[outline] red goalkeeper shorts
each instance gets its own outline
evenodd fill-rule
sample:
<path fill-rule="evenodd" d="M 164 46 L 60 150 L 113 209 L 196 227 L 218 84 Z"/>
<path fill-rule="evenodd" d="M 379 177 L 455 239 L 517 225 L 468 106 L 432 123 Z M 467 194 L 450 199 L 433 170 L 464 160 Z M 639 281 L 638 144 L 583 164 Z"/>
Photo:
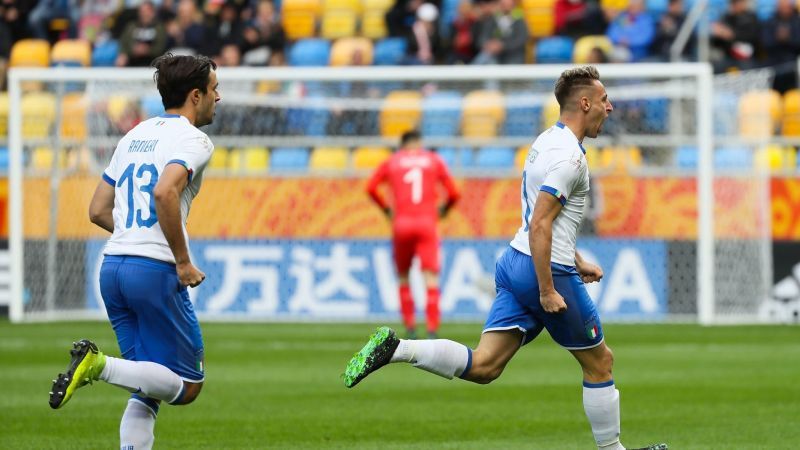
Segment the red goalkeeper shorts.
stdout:
<path fill-rule="evenodd" d="M 415 220 L 395 221 L 393 228 L 393 254 L 398 273 L 403 274 L 407 273 L 410 269 L 413 257 L 416 255 L 420 260 L 422 270 L 439 273 L 439 237 L 435 222 Z"/>

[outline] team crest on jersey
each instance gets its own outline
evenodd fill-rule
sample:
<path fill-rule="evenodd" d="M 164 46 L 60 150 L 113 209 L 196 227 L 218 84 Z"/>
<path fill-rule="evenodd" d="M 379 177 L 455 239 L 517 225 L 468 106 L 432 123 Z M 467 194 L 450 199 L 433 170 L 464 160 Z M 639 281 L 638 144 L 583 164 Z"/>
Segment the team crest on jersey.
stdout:
<path fill-rule="evenodd" d="M 584 167 L 584 159 L 582 153 L 578 152 L 576 152 L 570 160 L 570 164 L 574 166 L 576 170 L 577 171 L 581 171 Z"/>
<path fill-rule="evenodd" d="M 530 163 L 534 163 L 535 159 L 539 156 L 539 151 L 534 148 L 532 145 L 528 153 L 528 160 Z"/>

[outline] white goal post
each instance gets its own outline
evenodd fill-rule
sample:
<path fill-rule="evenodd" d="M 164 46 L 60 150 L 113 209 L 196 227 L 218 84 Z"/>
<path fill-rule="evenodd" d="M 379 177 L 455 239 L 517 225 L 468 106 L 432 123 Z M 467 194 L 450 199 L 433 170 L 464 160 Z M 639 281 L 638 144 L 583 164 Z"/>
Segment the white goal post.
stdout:
<path fill-rule="evenodd" d="M 9 219 L 11 267 L 11 292 L 10 315 L 12 321 L 81 319 L 103 317 L 102 309 L 86 307 L 83 299 L 64 300 L 72 294 L 59 290 L 64 277 L 80 278 L 76 285 L 91 283 L 90 264 L 82 237 L 74 234 L 64 237 L 59 230 L 63 216 L 73 209 L 86 216 L 85 192 L 61 205 L 58 200 L 60 183 L 73 174 L 60 161 L 68 152 L 60 149 L 71 144 L 88 147 L 94 161 L 87 170 L 97 179 L 119 135 L 107 135 L 93 130 L 91 122 L 86 137 L 62 136 L 61 109 L 68 93 L 84 93 L 91 105 L 103 103 L 122 90 L 131 95 L 155 95 L 151 69 L 11 69 L 9 73 L 9 140 L 10 160 Z M 673 152 L 680 146 L 694 146 L 697 150 L 697 165 L 687 176 L 696 180 L 697 212 L 696 234 L 680 270 L 689 271 L 695 304 L 662 311 L 661 320 L 690 320 L 704 324 L 757 321 L 758 298 L 748 299 L 727 310 L 720 302 L 721 282 L 714 271 L 743 258 L 740 253 L 725 254 L 716 249 L 715 208 L 714 128 L 715 82 L 710 64 L 674 63 L 667 64 L 603 65 L 597 66 L 612 100 L 633 103 L 665 98 L 666 130 L 656 133 L 646 130 L 627 130 L 617 122 L 618 131 L 587 143 L 592 146 L 637 146 L 643 149 L 654 148 L 652 162 L 632 170 L 634 178 L 657 178 L 687 173 L 672 166 Z M 356 95 L 343 99 L 351 108 L 376 112 L 382 107 L 387 90 L 416 90 L 425 93 L 433 86 L 463 95 L 474 90 L 501 91 L 510 109 L 518 93 L 529 89 L 536 107 L 546 109 L 554 80 L 570 65 L 530 65 L 485 67 L 460 66 L 430 67 L 286 68 L 221 68 L 218 72 L 222 102 L 228 109 L 217 114 L 221 116 L 237 107 L 268 105 L 284 117 L 286 111 L 312 101 L 315 107 L 331 108 L 337 99 L 335 94 L 278 96 L 259 89 L 263 83 L 331 86 L 338 83 L 368 83 L 384 90 L 376 97 Z M 208 131 L 217 146 L 231 149 L 256 144 L 271 148 L 292 146 L 310 148 L 329 142 L 348 147 L 359 145 L 395 145 L 394 141 L 378 134 L 352 134 L 345 136 L 312 136 L 298 132 L 237 135 L 221 129 L 222 125 Z M 314 314 L 289 306 L 285 314 L 266 313 L 252 306 L 237 310 L 215 309 L 216 296 L 207 309 L 199 311 L 202 317 L 224 320 L 330 320 L 371 320 L 394 311 L 353 308 Z M 32 82 L 56 98 L 55 118 L 47 136 L 24 138 L 27 117 L 22 102 Z M 499 132 L 491 139 L 460 136 L 427 136 L 425 142 L 429 147 L 478 147 L 489 145 L 517 147 L 531 143 L 535 136 L 509 136 Z M 760 273 L 751 280 L 745 280 L 758 295 L 767 295 L 769 264 L 764 235 L 759 227 L 757 259 L 752 261 L 751 271 Z M 35 187 L 45 193 L 35 199 L 50 199 L 50 204 L 26 203 L 26 179 L 45 176 L 50 182 L 47 190 L 37 183 Z M 472 168 L 453 168 L 458 177 L 514 178 L 513 173 Z M 270 170 L 259 177 L 301 178 L 355 176 L 353 172 L 317 174 Z M 56 149 L 51 171 L 33 168 L 34 152 L 43 145 Z M 683 282 L 668 267 L 662 267 L 665 297 Z M 476 318 L 483 314 L 479 308 L 462 311 L 455 300 L 453 317 Z M 273 301 L 283 305 L 288 294 L 282 286 L 277 298 L 268 301 L 264 293 L 261 306 Z M 35 242 L 29 242 L 26 231 L 36 221 L 40 230 Z M 215 175 L 212 170 L 206 179 L 238 177 L 238 171 Z M 93 288 L 80 286 L 73 290 L 85 296 Z M 596 237 L 597 249 L 589 253 L 601 253 L 603 236 Z M 30 208 L 42 209 L 41 216 L 25 212 Z M 624 239 L 638 245 L 639 237 L 633 235 Z M 336 238 L 325 248 L 333 254 Z M 735 176 L 754 176 L 750 169 Z M 622 316 L 620 320 L 637 320 L 637 316 Z M 85 267 L 71 273 L 72 265 Z M 35 271 L 36 280 L 24 271 Z M 383 291 L 379 285 L 368 292 Z M 668 266 L 669 258 L 657 264 Z M 86 230 L 93 226 L 85 219 Z M 245 238 L 235 238 L 237 245 Z M 196 203 L 204 202 L 201 194 Z"/>

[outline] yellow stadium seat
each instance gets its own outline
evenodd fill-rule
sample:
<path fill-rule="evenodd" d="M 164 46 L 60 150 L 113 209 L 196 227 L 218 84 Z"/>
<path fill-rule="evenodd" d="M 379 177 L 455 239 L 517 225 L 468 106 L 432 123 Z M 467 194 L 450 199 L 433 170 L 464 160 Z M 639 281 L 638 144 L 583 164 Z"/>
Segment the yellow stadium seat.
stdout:
<path fill-rule="evenodd" d="M 573 51 L 573 62 L 577 64 L 585 64 L 589 62 L 588 60 L 591 52 L 596 47 L 601 49 L 606 55 L 610 55 L 613 50 L 613 45 L 607 37 L 603 35 L 593 35 L 579 38 L 575 43 Z"/>
<path fill-rule="evenodd" d="M 85 139 L 87 135 L 87 119 L 88 99 L 81 93 L 69 93 L 63 97 L 61 105 L 61 124 L 62 136 L 66 138 L 79 139 Z"/>
<path fill-rule="evenodd" d="M 349 149 L 342 147 L 318 147 L 313 149 L 310 157 L 309 166 L 312 170 L 343 170 L 348 167 L 349 159 Z"/>
<path fill-rule="evenodd" d="M 362 4 L 360 0 L 324 0 L 323 5 L 323 14 L 336 10 L 346 10 L 351 11 L 355 13 L 359 13 L 362 8 Z"/>
<path fill-rule="evenodd" d="M 133 101 L 130 97 L 123 95 L 113 95 L 109 97 L 106 108 L 110 120 L 117 123 L 130 109 L 134 105 Z"/>
<path fill-rule="evenodd" d="M 515 167 L 521 169 L 524 167 L 525 161 L 529 152 L 530 146 L 525 145 L 518 147 L 515 157 Z"/>
<path fill-rule="evenodd" d="M 781 128 L 783 136 L 800 136 L 800 89 L 793 89 L 785 93 L 783 97 L 783 115 Z"/>
<path fill-rule="evenodd" d="M 522 9 L 526 11 L 531 10 L 548 10 L 552 11 L 557 0 L 522 0 L 520 3 Z"/>
<path fill-rule="evenodd" d="M 371 39 L 380 39 L 384 38 L 388 35 L 388 31 L 386 27 L 385 16 L 385 11 L 378 9 L 371 9 L 365 11 L 361 19 L 361 36 Z"/>
<path fill-rule="evenodd" d="M 326 11 L 322 18 L 320 34 L 322 38 L 329 39 L 333 39 L 356 36 L 357 15 L 354 11 L 346 10 L 334 10 L 332 11 Z"/>
<path fill-rule="evenodd" d="M 755 157 L 756 167 L 763 169 L 771 170 L 794 169 L 796 166 L 796 153 L 792 147 L 783 147 L 779 145 L 772 144 L 759 149 L 756 153 Z"/>
<path fill-rule="evenodd" d="M 367 10 L 380 10 L 385 12 L 389 10 L 394 5 L 394 0 L 362 0 L 362 10 L 366 11 Z"/>
<path fill-rule="evenodd" d="M 66 166 L 70 169 L 82 172 L 87 172 L 91 171 L 94 165 L 92 154 L 88 147 L 81 147 L 79 148 L 74 148 L 68 152 Z"/>
<path fill-rule="evenodd" d="M 330 66 L 346 66 L 352 64 L 356 53 L 360 53 L 360 61 L 359 65 L 371 65 L 373 60 L 373 45 L 371 40 L 363 37 L 350 37 L 337 39 L 331 47 L 330 62 Z"/>
<path fill-rule="evenodd" d="M 556 99 L 554 95 L 544 106 L 544 110 L 542 116 L 542 130 L 546 130 L 556 124 L 560 117 L 560 108 Z"/>
<path fill-rule="evenodd" d="M 463 107 L 462 131 L 465 137 L 494 137 L 505 118 L 505 104 L 503 95 L 499 91 L 481 90 L 469 92 L 464 98 Z"/>
<path fill-rule="evenodd" d="M 553 13 L 555 0 L 523 0 L 521 4 L 525 20 L 528 27 L 529 34 L 533 38 L 551 36 L 554 31 L 554 22 Z"/>
<path fill-rule="evenodd" d="M 625 11 L 628 7 L 629 0 L 601 0 L 600 4 L 603 11 L 611 10 L 612 11 Z"/>
<path fill-rule="evenodd" d="M 75 63 L 85 67 L 91 65 L 91 46 L 89 42 L 85 40 L 75 39 L 67 39 L 56 42 L 52 49 L 51 56 L 51 60 L 54 64 L 60 62 Z"/>
<path fill-rule="evenodd" d="M 50 136 L 50 128 L 54 120 L 56 112 L 55 98 L 53 94 L 41 92 L 32 92 L 23 96 L 21 104 L 22 114 L 22 133 L 24 138 L 41 138 Z"/>
<path fill-rule="evenodd" d="M 48 41 L 37 39 L 23 39 L 16 42 L 12 48 L 9 63 L 10 67 L 48 67 L 50 64 L 50 46 Z"/>
<path fill-rule="evenodd" d="M 42 146 L 34 148 L 31 152 L 31 160 L 30 164 L 33 169 L 48 171 L 52 170 L 55 158 L 55 152 L 50 147 Z M 59 152 L 59 165 L 62 169 L 66 167 L 66 158 L 64 152 Z"/>
<path fill-rule="evenodd" d="M 314 37 L 316 32 L 316 21 L 317 17 L 314 12 L 305 10 L 299 10 L 297 11 L 287 11 L 282 14 L 282 24 L 285 32 L 288 39 L 293 40 Z"/>
<path fill-rule="evenodd" d="M 420 120 L 422 112 L 422 95 L 417 91 L 393 91 L 387 95 L 384 101 L 380 112 L 379 121 L 381 136 L 395 138 L 401 135 L 405 132 L 416 128 Z"/>
<path fill-rule="evenodd" d="M 355 149 L 353 155 L 353 166 L 357 169 L 372 169 L 376 168 L 387 159 L 391 156 L 392 152 L 388 147 L 381 147 L 363 146 Z"/>
<path fill-rule="evenodd" d="M 267 148 L 261 147 L 246 147 L 243 152 L 243 165 L 245 170 L 250 171 L 266 171 L 269 166 L 269 152 Z"/>
<path fill-rule="evenodd" d="M 218 170 L 224 170 L 228 168 L 229 164 L 229 152 L 227 148 L 221 147 L 216 147 L 213 152 L 210 159 L 208 166 L 209 169 Z"/>
<path fill-rule="evenodd" d="M 317 16 L 319 16 L 322 11 L 322 4 L 320 0 L 283 0 L 281 6 L 282 15 L 290 11 L 307 11 L 311 12 Z"/>
<path fill-rule="evenodd" d="M 601 168 L 600 164 L 601 162 L 601 151 L 595 146 L 584 146 L 586 152 L 585 157 L 586 155 L 587 164 L 590 170 L 593 170 Z"/>
<path fill-rule="evenodd" d="M 603 149 L 600 158 L 600 164 L 602 168 L 624 171 L 642 166 L 642 159 L 641 150 L 637 147 L 607 147 Z"/>
<path fill-rule="evenodd" d="M 0 137 L 4 137 L 7 136 L 7 132 L 9 105 L 8 93 L 4 91 L 0 93 Z"/>
<path fill-rule="evenodd" d="M 765 91 L 755 91 L 747 93 L 740 98 L 738 111 L 739 113 L 739 128 L 740 132 L 743 136 L 754 137 L 768 137 L 773 135 L 781 118 L 782 112 L 782 98 L 778 92 L 771 90 Z"/>
<path fill-rule="evenodd" d="M 544 11 L 526 12 L 525 17 L 526 24 L 528 28 L 530 37 L 535 38 L 553 36 L 555 24 L 551 10 Z"/>

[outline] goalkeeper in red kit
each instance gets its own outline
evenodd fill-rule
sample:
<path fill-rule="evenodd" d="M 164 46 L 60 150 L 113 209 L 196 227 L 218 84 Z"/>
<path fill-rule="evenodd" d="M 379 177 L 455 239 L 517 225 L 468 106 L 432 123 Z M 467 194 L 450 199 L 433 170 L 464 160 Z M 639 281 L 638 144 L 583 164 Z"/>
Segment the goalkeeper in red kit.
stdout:
<path fill-rule="evenodd" d="M 426 315 L 428 337 L 435 337 L 440 323 L 439 298 L 439 251 L 438 218 L 444 218 L 459 198 L 459 193 L 444 161 L 435 153 L 422 148 L 419 131 L 409 131 L 402 135 L 399 151 L 379 166 L 367 183 L 367 192 L 374 201 L 392 221 L 393 241 L 393 253 L 398 276 L 400 307 L 404 324 L 409 338 L 416 338 L 415 307 L 409 284 L 409 273 L 413 257 L 419 258 L 427 290 Z M 389 183 L 392 201 L 388 203 L 377 189 L 382 183 Z M 445 187 L 447 194 L 445 202 L 440 205 L 438 201 L 439 184 Z"/>

